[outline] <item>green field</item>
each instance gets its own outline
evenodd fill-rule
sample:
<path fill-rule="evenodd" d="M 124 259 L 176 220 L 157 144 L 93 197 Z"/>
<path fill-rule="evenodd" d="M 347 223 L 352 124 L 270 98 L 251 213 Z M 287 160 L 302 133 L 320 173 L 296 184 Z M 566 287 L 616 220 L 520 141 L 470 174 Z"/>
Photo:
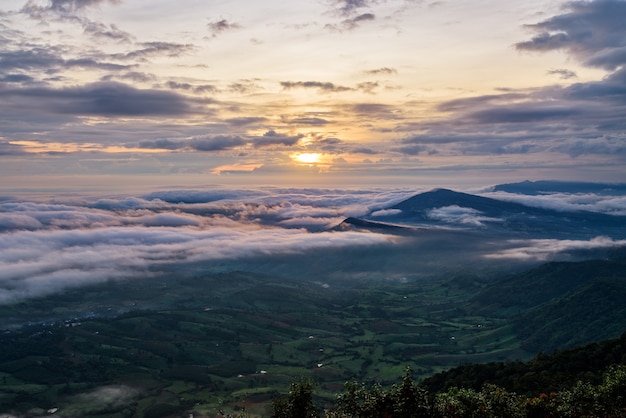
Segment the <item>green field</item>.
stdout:
<path fill-rule="evenodd" d="M 126 417 L 215 416 L 221 411 L 241 411 L 266 416 L 272 399 L 289 388 L 289 383 L 306 376 L 317 382 L 318 403 L 330 402 L 348 379 L 388 385 L 396 382 L 409 364 L 417 381 L 460 364 L 527 359 L 537 354 L 524 345 L 516 322 L 521 317 L 503 315 L 500 306 L 490 311 L 475 303 L 496 286 L 493 282 L 454 278 L 362 281 L 329 285 L 247 272 L 229 272 L 182 278 L 174 275 L 155 281 L 118 281 L 60 295 L 6 306 L 0 314 L 7 327 L 0 337 L 0 412 L 22 416 L 46 416 L 53 408 L 57 417 Z M 35 318 L 43 320 L 19 327 L 14 324 Z"/>

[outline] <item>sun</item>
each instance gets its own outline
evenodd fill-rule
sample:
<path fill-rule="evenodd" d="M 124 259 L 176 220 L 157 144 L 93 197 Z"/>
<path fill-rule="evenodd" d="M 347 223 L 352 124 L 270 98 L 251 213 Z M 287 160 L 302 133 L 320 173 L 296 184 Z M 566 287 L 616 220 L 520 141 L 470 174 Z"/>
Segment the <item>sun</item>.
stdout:
<path fill-rule="evenodd" d="M 291 157 L 298 162 L 307 164 L 311 164 L 318 163 L 320 159 L 321 155 L 322 154 L 316 153 L 301 153 Z"/>

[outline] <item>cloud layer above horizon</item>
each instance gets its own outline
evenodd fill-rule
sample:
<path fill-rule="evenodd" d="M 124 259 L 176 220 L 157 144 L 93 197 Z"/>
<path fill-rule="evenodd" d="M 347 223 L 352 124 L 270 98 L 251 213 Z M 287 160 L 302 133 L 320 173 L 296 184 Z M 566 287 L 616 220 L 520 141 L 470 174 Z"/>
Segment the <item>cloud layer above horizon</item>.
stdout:
<path fill-rule="evenodd" d="M 549 5 L 542 1 L 482 3 L 468 1 L 430 2 L 416 0 L 291 2 L 238 0 L 219 4 L 153 2 L 120 0 L 8 0 L 0 8 L 0 174 L 11 181 L 4 188 L 52 187 L 48 179 L 79 175 L 87 186 L 93 178 L 114 176 L 130 183 L 152 177 L 154 184 L 178 184 L 234 181 L 246 184 L 331 183 L 388 178 L 388 183 L 408 182 L 435 174 L 459 181 L 470 176 L 514 180 L 544 178 L 615 181 L 626 178 L 626 7 L 625 0 L 564 1 Z"/>
<path fill-rule="evenodd" d="M 333 229 L 347 217 L 384 217 L 398 213 L 388 208 L 414 195 L 413 191 L 399 190 L 282 189 L 266 188 L 241 190 L 225 189 L 168 190 L 138 195 L 76 197 L 66 200 L 27 201 L 6 197 L 0 203 L 0 305 L 59 293 L 69 289 L 88 286 L 112 280 L 148 280 L 168 274 L 201 274 L 222 269 L 252 268 L 264 272 L 289 264 L 295 265 L 285 271 L 293 278 L 330 280 L 333 275 L 344 279 L 354 276 L 367 278 L 406 277 L 418 274 L 438 274 L 461 263 L 465 270 L 483 259 L 504 263 L 538 261 L 567 256 L 567 252 L 626 245 L 626 241 L 604 237 L 596 237 L 589 240 L 526 239 L 510 240 L 482 234 L 466 234 L 464 226 L 481 227 L 483 221 L 495 221 L 470 209 L 451 206 L 433 209 L 431 217 L 462 226 L 459 236 L 435 226 L 431 235 L 424 227 L 411 237 L 352 230 L 339 232 Z M 562 193 L 540 197 L 509 194 L 503 197 L 530 205 L 555 208 L 564 211 L 586 210 L 610 214 L 625 214 L 623 195 L 595 195 L 591 193 L 577 197 Z M 319 263 L 329 263 L 318 274 L 311 269 Z M 315 277 L 309 277 L 307 269 L 313 271 Z"/>

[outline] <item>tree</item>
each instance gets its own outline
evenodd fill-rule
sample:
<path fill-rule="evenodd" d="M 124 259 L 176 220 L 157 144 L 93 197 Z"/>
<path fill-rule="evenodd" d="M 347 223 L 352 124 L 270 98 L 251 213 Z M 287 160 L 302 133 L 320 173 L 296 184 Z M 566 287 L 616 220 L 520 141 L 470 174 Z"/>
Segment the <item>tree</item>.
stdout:
<path fill-rule="evenodd" d="M 412 379 L 412 370 L 408 365 L 405 370 L 405 374 L 401 383 L 392 387 L 391 395 L 393 402 L 393 418 L 427 418 L 432 416 L 430 405 L 428 399 L 428 394 L 426 390 L 418 386 L 416 382 Z"/>
<path fill-rule="evenodd" d="M 273 413 L 272 418 L 315 418 L 319 417 L 318 413 L 313 403 L 312 395 L 315 384 L 311 380 L 301 377 L 300 381 L 291 383 L 288 395 L 276 397 L 273 401 Z"/>

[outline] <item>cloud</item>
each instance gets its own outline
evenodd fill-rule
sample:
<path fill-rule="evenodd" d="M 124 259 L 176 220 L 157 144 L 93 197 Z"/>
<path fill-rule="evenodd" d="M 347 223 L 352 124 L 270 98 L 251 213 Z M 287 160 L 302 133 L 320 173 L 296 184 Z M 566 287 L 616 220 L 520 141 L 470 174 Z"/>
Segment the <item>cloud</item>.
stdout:
<path fill-rule="evenodd" d="M 283 89 L 288 90 L 296 88 L 313 88 L 318 89 L 322 92 L 339 92 L 352 91 L 353 89 L 348 87 L 342 86 L 338 86 L 333 83 L 329 82 L 311 81 L 300 81 L 296 82 L 286 81 L 280 82 Z"/>
<path fill-rule="evenodd" d="M 268 228 L 259 229 L 214 227 L 209 230 L 195 231 L 187 229 L 162 227 L 146 228 L 135 227 L 131 228 L 108 228 L 100 230 L 78 231 L 20 232 L 3 236 L 0 245 L 3 251 L 0 259 L 0 304 L 27 297 L 42 296 L 72 287 L 83 286 L 120 277 L 150 276 L 148 271 L 164 264 L 185 263 L 287 253 L 296 253 L 318 248 L 371 245 L 388 242 L 388 238 L 381 235 L 365 233 L 322 233 L 312 234 L 301 230 Z"/>
<path fill-rule="evenodd" d="M 190 139 L 189 146 L 193 149 L 199 151 L 217 151 L 229 149 L 240 146 L 245 145 L 246 141 L 242 137 L 236 136 L 217 135 L 215 136 L 198 137 Z"/>
<path fill-rule="evenodd" d="M 381 68 L 369 70 L 366 70 L 365 73 L 369 75 L 392 75 L 397 74 L 397 70 L 393 68 L 387 67 L 383 67 Z"/>
<path fill-rule="evenodd" d="M 128 72 L 111 75 L 107 75 L 102 78 L 101 81 L 110 81 L 113 79 L 128 80 L 139 83 L 146 83 L 155 81 L 156 77 L 152 74 L 145 73 L 136 71 L 128 71 Z"/>
<path fill-rule="evenodd" d="M 357 89 L 367 93 L 374 93 L 374 89 L 380 86 L 378 82 L 363 82 L 357 84 Z"/>
<path fill-rule="evenodd" d="M 160 191 L 143 195 L 99 198 L 73 197 L 71 201 L 53 203 L 17 201 L 0 201 L 0 303 L 4 304 L 110 280 L 138 279 L 149 280 L 170 269 L 195 271 L 200 265 L 203 271 L 218 260 L 220 265 L 251 266 L 261 259 L 264 266 L 276 259 L 310 257 L 309 251 L 320 251 L 343 258 L 366 251 L 371 256 L 394 265 L 394 271 L 414 270 L 416 265 L 431 268 L 441 254 L 443 243 L 460 242 L 457 232 L 444 230 L 430 231 L 426 230 L 405 242 L 380 234 L 361 232 L 327 232 L 348 216 L 367 216 L 380 217 L 396 215 L 398 211 L 386 209 L 414 194 L 415 190 L 365 190 L 273 188 L 244 190 L 212 189 Z M 473 237 L 466 233 L 463 237 L 464 249 L 476 257 L 486 257 L 490 260 L 532 261 L 565 257 L 580 249 L 606 248 L 626 244 L 626 241 L 600 237 L 592 240 L 520 240 L 484 242 L 484 237 Z M 436 208 L 428 215 L 456 225 L 476 225 L 499 220 L 486 218 L 478 211 L 457 206 Z M 622 195 L 589 196 L 556 196 L 552 202 L 563 201 L 567 209 L 588 205 L 626 208 Z M 533 196 L 549 203 L 549 196 Z M 366 263 L 363 268 L 369 272 L 371 266 Z M 465 255 L 455 254 L 465 262 Z M 414 260 L 416 252 L 423 255 Z"/>
<path fill-rule="evenodd" d="M 9 142 L 0 141 L 0 156 L 12 156 L 25 155 L 26 153 L 21 145 L 13 144 Z"/>
<path fill-rule="evenodd" d="M 508 242 L 515 247 L 486 255 L 485 258 L 492 259 L 506 259 L 524 261 L 545 261 L 550 259 L 559 254 L 564 254 L 575 251 L 584 250 L 610 248 L 622 246 L 626 245 L 626 240 L 616 240 L 606 237 L 597 237 L 590 240 L 567 240 L 547 239 L 525 240 L 514 240 Z"/>
<path fill-rule="evenodd" d="M 379 217 L 394 216 L 402 213 L 402 210 L 396 209 L 383 209 L 372 212 L 370 215 L 372 217 Z"/>
<path fill-rule="evenodd" d="M 538 34 L 529 41 L 517 43 L 516 48 L 522 51 L 537 51 L 564 50 L 581 61 L 588 66 L 597 67 L 612 71 L 620 67 L 626 63 L 626 28 L 622 19 L 626 14 L 626 3 L 622 0 L 598 0 L 594 1 L 571 1 L 565 4 L 566 13 L 552 17 L 536 24 L 526 26 Z"/>
<path fill-rule="evenodd" d="M 169 81 L 165 83 L 167 87 L 173 90 L 177 90 L 190 91 L 196 93 L 214 93 L 218 91 L 217 87 L 209 84 L 195 85 L 188 83 L 182 83 L 174 81 Z"/>
<path fill-rule="evenodd" d="M 467 208 L 456 205 L 452 205 L 450 206 L 436 208 L 428 211 L 427 216 L 432 219 L 442 221 L 447 223 L 463 225 L 480 226 L 484 226 L 484 222 L 502 222 L 502 220 L 500 219 L 483 216 L 481 211 L 471 208 Z"/>
<path fill-rule="evenodd" d="M 273 130 L 269 130 L 260 137 L 255 137 L 252 139 L 253 143 L 256 148 L 278 145 L 291 146 L 295 145 L 304 135 L 300 134 L 291 136 L 279 133 Z"/>
<path fill-rule="evenodd" d="M 70 14 L 74 14 L 85 9 L 98 6 L 105 3 L 117 4 L 121 1 L 117 0 L 48 0 L 46 6 L 40 6 L 35 0 L 29 0 L 22 9 L 22 11 L 30 14 L 31 13 L 52 12 L 65 15 Z"/>
<path fill-rule="evenodd" d="M 371 5 L 376 3 L 376 0 L 335 0 L 336 8 L 335 10 L 340 14 L 344 16 L 349 16 L 353 14 L 363 8 L 369 7 Z"/>
<path fill-rule="evenodd" d="M 10 102 L 12 108 L 22 108 L 37 109 L 49 113 L 76 115 L 124 116 L 132 117 L 151 116 L 174 116 L 194 113 L 201 110 L 195 106 L 195 102 L 187 98 L 168 91 L 145 89 L 139 89 L 125 84 L 114 82 L 99 82 L 83 86 L 59 88 L 35 87 L 16 89 L 6 89 L 0 90 L 0 97 Z M 0 104 L 0 108 L 6 107 Z"/>
<path fill-rule="evenodd" d="M 325 119 L 317 117 L 309 116 L 302 116 L 300 117 L 291 118 L 287 117 L 282 117 L 281 119 L 283 123 L 290 124 L 300 125 L 323 126 L 332 123 Z"/>
<path fill-rule="evenodd" d="M 325 25 L 326 29 L 337 32 L 341 32 L 345 30 L 350 31 L 355 29 L 359 27 L 361 23 L 375 20 L 376 16 L 372 13 L 363 13 L 363 14 L 350 18 L 345 19 L 338 24 L 329 24 Z"/>
<path fill-rule="evenodd" d="M 555 70 L 551 70 L 547 71 L 547 74 L 552 75 L 558 75 L 560 79 L 566 80 L 568 79 L 577 78 L 577 74 L 573 71 L 565 69 L 553 69 Z"/>
<path fill-rule="evenodd" d="M 545 52 L 560 49 L 586 65 L 612 71 L 599 81 L 577 82 L 563 86 L 549 86 L 523 90 L 503 89 L 501 94 L 491 94 L 452 100 L 438 104 L 438 110 L 443 113 L 441 118 L 414 124 L 399 125 L 394 129 L 400 132 L 420 131 L 400 140 L 401 144 L 391 149 L 407 155 L 433 154 L 450 155 L 489 155 L 524 154 L 531 158 L 549 153 L 558 153 L 574 158 L 582 158 L 593 155 L 612 156 L 613 164 L 623 164 L 626 147 L 623 137 L 626 122 L 623 117 L 626 111 L 626 58 L 621 52 L 626 46 L 626 28 L 618 16 L 626 11 L 626 2 L 613 0 L 566 3 L 563 13 L 528 27 L 538 34 L 530 40 L 516 44 L 516 48 L 521 51 Z M 576 73 L 565 69 L 552 69 L 548 73 L 570 81 L 576 78 Z M 376 108 L 372 106 L 368 113 L 376 114 Z M 400 115 L 390 110 L 388 116 Z"/>
<path fill-rule="evenodd" d="M 71 403 L 80 405 L 80 410 L 75 412 L 80 415 L 87 414 L 99 414 L 131 403 L 133 399 L 142 395 L 138 389 L 129 386 L 121 385 L 112 385 L 108 386 L 97 387 L 87 392 L 73 396 L 74 402 Z M 75 411 L 67 411 L 64 407 L 64 412 L 70 414 Z"/>
<path fill-rule="evenodd" d="M 112 24 L 108 26 L 104 23 L 86 20 L 83 20 L 83 28 L 84 32 L 94 38 L 99 39 L 109 40 L 122 43 L 131 42 L 133 38 L 131 34 L 120 29 L 116 25 Z"/>
<path fill-rule="evenodd" d="M 232 126 L 239 127 L 244 126 L 261 124 L 267 121 L 267 118 L 263 117 L 238 117 L 234 118 L 225 119 L 225 122 Z"/>
<path fill-rule="evenodd" d="M 29 0 L 20 11 L 33 19 L 38 20 L 45 24 L 52 20 L 77 23 L 83 27 L 84 33 L 95 39 L 102 40 L 108 40 L 123 43 L 132 41 L 132 36 L 127 32 L 120 29 L 115 24 L 109 25 L 88 19 L 84 14 L 87 9 L 99 6 L 106 3 L 117 4 L 122 1 L 116 0 L 53 0 L 47 1 L 45 5 L 40 5 L 36 0 Z"/>
<path fill-rule="evenodd" d="M 145 149 L 181 150 L 205 151 L 206 152 L 227 150 L 247 144 L 245 140 L 238 136 L 216 135 L 201 136 L 178 140 L 166 139 L 153 140 L 143 141 L 139 143 L 139 147 Z"/>
<path fill-rule="evenodd" d="M 583 111 L 575 107 L 562 103 L 555 104 L 547 102 L 535 102 L 533 103 L 515 104 L 482 110 L 478 110 L 473 112 L 468 113 L 468 117 L 479 123 L 489 124 L 496 123 L 517 123 L 542 122 L 552 120 L 557 120 L 562 121 L 571 118 L 577 117 Z"/>
<path fill-rule="evenodd" d="M 262 89 L 257 83 L 256 80 L 240 80 L 240 81 L 229 84 L 228 89 L 229 91 L 234 92 L 240 94 L 247 94 L 255 92 Z"/>
<path fill-rule="evenodd" d="M 111 57 L 116 59 L 125 60 L 144 60 L 150 57 L 155 56 L 178 57 L 187 53 L 195 49 L 195 46 L 191 44 L 186 44 L 167 42 L 145 42 L 138 45 L 142 48 L 124 53 L 111 54 Z"/>
<path fill-rule="evenodd" d="M 356 28 L 360 26 L 360 24 L 367 21 L 371 21 L 375 20 L 375 15 L 371 13 L 364 13 L 353 18 L 342 21 L 342 27 L 347 30 L 351 30 Z"/>
<path fill-rule="evenodd" d="M 54 48 L 32 47 L 34 48 L 11 51 L 0 51 L 0 70 L 6 71 L 25 70 L 31 70 L 44 71 L 51 74 L 61 71 L 62 69 L 73 68 L 94 69 L 98 70 L 115 71 L 128 70 L 132 66 L 99 61 L 92 58 L 85 58 L 63 59 L 60 52 Z"/>
<path fill-rule="evenodd" d="M 361 154 L 373 155 L 377 155 L 379 153 L 378 152 L 370 148 L 366 147 L 357 147 L 353 149 L 352 148 L 351 152 Z"/>
<path fill-rule="evenodd" d="M 615 215 L 626 216 L 626 198 L 619 193 L 615 194 L 608 193 L 604 194 L 588 193 L 554 193 L 534 195 L 525 195 L 513 193 L 499 192 L 488 192 L 481 195 L 501 200 L 519 203 L 532 207 L 537 207 L 555 210 L 564 212 L 579 211 L 587 211 Z"/>
<path fill-rule="evenodd" d="M 223 33 L 229 31 L 241 28 L 240 24 L 228 22 L 225 18 L 220 20 L 208 23 L 207 26 L 210 32 L 212 37 L 214 38 Z"/>
<path fill-rule="evenodd" d="M 357 103 L 357 104 L 349 106 L 349 110 L 353 112 L 359 116 L 363 116 L 371 118 L 384 119 L 398 119 L 399 113 L 396 108 L 390 105 L 382 103 Z"/>
<path fill-rule="evenodd" d="M 278 195 L 260 191 L 162 191 L 148 196 L 98 199 L 92 203 L 54 204 L 27 202 L 6 202 L 0 205 L 0 225 L 9 227 L 0 232 L 0 304 L 28 298 L 44 296 L 75 287 L 85 286 L 114 279 L 148 278 L 157 274 L 161 267 L 172 265 L 182 266 L 201 262 L 278 256 L 282 254 L 295 254 L 317 249 L 350 248 L 391 243 L 390 238 L 379 234 L 351 232 L 308 232 L 308 230 L 323 230 L 339 222 L 347 211 L 353 211 L 352 205 L 377 199 L 388 200 L 391 195 L 367 196 L 352 192 L 343 194 L 320 190 L 319 195 L 304 194 L 295 190 L 286 190 Z M 286 203 L 285 196 L 292 196 L 295 203 Z"/>

